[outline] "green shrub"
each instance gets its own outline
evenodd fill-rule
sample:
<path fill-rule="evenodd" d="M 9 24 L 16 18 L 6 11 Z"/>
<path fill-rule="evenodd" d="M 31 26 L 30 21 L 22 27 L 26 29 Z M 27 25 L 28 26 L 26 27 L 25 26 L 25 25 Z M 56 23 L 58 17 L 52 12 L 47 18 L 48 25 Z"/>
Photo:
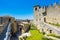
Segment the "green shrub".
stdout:
<path fill-rule="evenodd" d="M 25 40 L 26 40 L 27 36 L 26 36 L 22 38 L 24 39 Z"/>
<path fill-rule="evenodd" d="M 35 25 L 34 24 L 30 24 L 30 29 L 32 30 L 37 29 Z"/>
<path fill-rule="evenodd" d="M 39 32 L 44 35 L 45 35 L 45 32 Z"/>
<path fill-rule="evenodd" d="M 23 38 L 20 38 L 20 40 L 23 40 Z"/>
<path fill-rule="evenodd" d="M 51 24 L 50 21 L 49 24 Z"/>
<path fill-rule="evenodd" d="M 45 35 L 45 32 L 43 32 L 43 35 Z"/>

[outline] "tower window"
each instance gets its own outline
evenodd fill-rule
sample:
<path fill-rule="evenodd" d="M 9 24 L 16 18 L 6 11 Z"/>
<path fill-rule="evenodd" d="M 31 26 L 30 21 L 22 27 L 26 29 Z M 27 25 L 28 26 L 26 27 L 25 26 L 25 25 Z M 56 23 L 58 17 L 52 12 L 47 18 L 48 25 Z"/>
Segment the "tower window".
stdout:
<path fill-rule="evenodd" d="M 37 7 L 36 6 L 35 11 L 37 11 Z"/>
<path fill-rule="evenodd" d="M 46 22 L 46 16 L 44 19 L 44 22 Z"/>
<path fill-rule="evenodd" d="M 50 30 L 50 33 L 52 33 L 52 30 Z"/>

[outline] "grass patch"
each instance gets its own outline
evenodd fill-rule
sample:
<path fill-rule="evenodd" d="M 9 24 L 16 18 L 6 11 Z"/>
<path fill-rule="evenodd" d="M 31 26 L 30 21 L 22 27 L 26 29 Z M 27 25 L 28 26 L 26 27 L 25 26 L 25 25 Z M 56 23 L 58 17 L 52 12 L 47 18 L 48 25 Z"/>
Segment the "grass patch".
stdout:
<path fill-rule="evenodd" d="M 43 37 L 42 40 L 52 40 L 54 39 Z"/>
<path fill-rule="evenodd" d="M 43 34 L 40 34 L 38 30 L 30 30 L 31 36 L 29 38 L 28 36 L 26 40 L 42 40 Z"/>
<path fill-rule="evenodd" d="M 60 27 L 60 24 L 58 23 L 54 24 L 54 23 L 47 22 L 50 24 L 55 26 Z"/>
<path fill-rule="evenodd" d="M 46 36 L 50 36 L 55 37 L 60 39 L 60 36 L 59 36 L 55 34 L 49 34 Z"/>

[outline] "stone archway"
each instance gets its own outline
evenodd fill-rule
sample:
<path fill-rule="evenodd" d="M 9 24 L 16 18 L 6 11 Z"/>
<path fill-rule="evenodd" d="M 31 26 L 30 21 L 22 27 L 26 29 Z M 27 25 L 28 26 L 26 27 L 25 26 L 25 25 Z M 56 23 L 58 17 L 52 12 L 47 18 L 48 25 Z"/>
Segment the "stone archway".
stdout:
<path fill-rule="evenodd" d="M 19 25 L 19 30 L 20 34 L 22 34 L 23 26 L 21 25 Z"/>
<path fill-rule="evenodd" d="M 19 28 L 19 31 L 22 32 L 22 28 Z"/>

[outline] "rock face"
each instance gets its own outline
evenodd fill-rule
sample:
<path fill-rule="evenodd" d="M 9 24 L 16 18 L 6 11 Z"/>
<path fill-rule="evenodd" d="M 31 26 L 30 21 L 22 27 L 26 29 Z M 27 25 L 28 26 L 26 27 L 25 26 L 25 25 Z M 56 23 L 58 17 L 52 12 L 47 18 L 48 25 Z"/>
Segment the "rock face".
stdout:
<path fill-rule="evenodd" d="M 17 24 L 14 22 L 12 22 L 11 25 L 11 32 L 16 33 L 17 31 Z"/>
<path fill-rule="evenodd" d="M 4 26 L 0 24 L 0 36 L 3 31 L 4 29 Z"/>
<path fill-rule="evenodd" d="M 5 17 L 0 17 L 0 34 L 3 32 L 6 27 L 7 23 L 8 23 L 8 19 Z M 6 21 L 6 19 L 7 19 L 7 20 Z"/>
<path fill-rule="evenodd" d="M 1 16 L 0 19 L 0 34 L 4 31 L 8 23 L 10 18 L 13 18 L 9 16 Z"/>
<path fill-rule="evenodd" d="M 15 18 L 10 16 L 1 16 L 0 19 L 0 34 L 5 30 L 6 26 L 8 23 L 9 22 L 11 22 L 11 26 L 12 24 L 11 28 L 12 32 L 15 33 L 17 30 L 17 26 L 15 22 Z M 12 30 L 12 29 L 13 29 L 14 30 Z"/>

